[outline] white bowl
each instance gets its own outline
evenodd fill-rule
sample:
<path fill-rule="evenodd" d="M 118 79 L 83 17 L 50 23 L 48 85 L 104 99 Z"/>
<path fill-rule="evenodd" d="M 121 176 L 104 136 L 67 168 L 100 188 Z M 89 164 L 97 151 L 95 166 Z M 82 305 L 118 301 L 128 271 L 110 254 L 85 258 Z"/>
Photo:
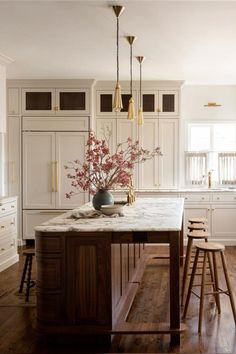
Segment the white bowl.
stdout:
<path fill-rule="evenodd" d="M 102 205 L 101 208 L 101 212 L 106 215 L 109 215 L 118 214 L 122 213 L 123 207 L 123 205 L 121 204 L 114 204 L 112 205 Z"/>

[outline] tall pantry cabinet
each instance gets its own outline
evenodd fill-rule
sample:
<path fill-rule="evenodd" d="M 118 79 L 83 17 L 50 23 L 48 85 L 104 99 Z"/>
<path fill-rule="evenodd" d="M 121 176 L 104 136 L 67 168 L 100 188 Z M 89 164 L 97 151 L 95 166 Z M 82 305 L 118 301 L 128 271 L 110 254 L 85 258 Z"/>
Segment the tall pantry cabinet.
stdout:
<path fill-rule="evenodd" d="M 143 82 L 142 99 L 144 122 L 144 126 L 138 126 L 137 122 L 137 118 L 133 121 L 127 120 L 128 103 L 130 95 L 128 88 L 129 83 L 122 82 L 122 88 L 123 108 L 120 113 L 114 113 L 112 109 L 113 91 L 114 83 L 102 82 L 98 82 L 95 87 L 96 95 L 96 127 L 97 135 L 101 138 L 110 133 L 109 142 L 111 151 L 114 151 L 117 144 L 125 141 L 129 136 L 134 140 L 138 139 L 142 147 L 151 151 L 158 146 L 161 148 L 162 155 L 137 166 L 134 173 L 135 188 L 141 191 L 147 190 L 152 191 L 164 189 L 176 189 L 178 186 L 178 156 L 179 146 L 180 90 L 182 83 L 181 81 L 149 81 Z M 133 94 L 135 105 L 136 113 L 138 112 L 140 92 L 139 91 L 139 82 L 134 82 L 133 87 Z"/>
<path fill-rule="evenodd" d="M 65 168 L 69 161 L 77 159 L 84 162 L 86 143 L 91 126 L 91 99 L 93 80 L 36 80 L 32 81 L 8 81 L 8 165 L 9 195 L 18 195 L 21 201 L 19 218 L 20 222 L 19 231 L 23 239 L 34 239 L 34 227 L 39 224 L 67 210 L 72 209 L 87 202 L 89 197 L 87 192 L 81 192 L 70 199 L 66 198 L 66 193 L 71 190 L 70 180 L 66 177 L 68 172 Z"/>

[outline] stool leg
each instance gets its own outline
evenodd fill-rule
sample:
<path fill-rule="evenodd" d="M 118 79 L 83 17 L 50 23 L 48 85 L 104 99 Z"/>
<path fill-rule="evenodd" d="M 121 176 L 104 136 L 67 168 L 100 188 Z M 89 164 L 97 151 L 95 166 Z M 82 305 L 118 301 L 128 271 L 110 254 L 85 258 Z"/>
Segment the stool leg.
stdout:
<path fill-rule="evenodd" d="M 213 253 L 213 261 L 214 271 L 214 275 L 215 291 L 218 293 L 215 296 L 218 309 L 218 313 L 220 314 L 221 313 L 220 296 L 218 292 L 219 290 L 218 272 L 217 267 L 216 256 L 214 252 Z"/>
<path fill-rule="evenodd" d="M 186 254 L 185 262 L 184 267 L 184 269 L 182 283 L 181 303 L 181 306 L 183 306 L 185 290 L 188 274 L 190 261 L 192 248 L 192 244 L 193 242 L 191 238 L 188 238 Z"/>
<path fill-rule="evenodd" d="M 31 277 L 32 261 L 32 257 L 29 257 L 29 265 L 28 270 L 27 281 L 26 296 L 26 302 L 30 301 L 29 300 L 29 294 L 31 282 Z"/>
<path fill-rule="evenodd" d="M 197 249 L 195 257 L 194 263 L 190 280 L 188 290 L 185 304 L 183 314 L 183 318 L 187 317 L 186 316 L 187 311 L 190 298 L 193 284 L 196 271 L 198 260 L 199 254 L 199 250 Z"/>
<path fill-rule="evenodd" d="M 206 267 L 206 260 L 207 256 L 206 253 L 208 252 L 204 252 L 203 265 L 202 277 L 201 286 L 200 302 L 199 315 L 198 333 L 201 334 L 202 323 L 203 313 L 204 303 L 205 285 Z"/>
<path fill-rule="evenodd" d="M 223 266 L 224 273 L 227 286 L 227 289 L 229 294 L 231 305 L 232 310 L 234 318 L 235 324 L 236 322 L 236 314 L 235 305 L 233 297 L 232 291 L 228 274 L 225 258 L 224 254 L 222 251 L 220 252 Z"/>
<path fill-rule="evenodd" d="M 22 276 L 19 290 L 19 293 L 22 293 L 25 280 L 27 270 L 28 264 L 28 260 L 29 260 L 27 256 L 26 257 L 24 267 Z"/>

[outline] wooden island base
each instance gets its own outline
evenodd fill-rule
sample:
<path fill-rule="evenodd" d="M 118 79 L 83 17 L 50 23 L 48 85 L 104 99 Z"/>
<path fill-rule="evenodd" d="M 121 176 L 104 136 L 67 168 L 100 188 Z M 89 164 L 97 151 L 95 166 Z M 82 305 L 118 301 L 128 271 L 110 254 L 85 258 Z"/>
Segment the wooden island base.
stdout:
<path fill-rule="evenodd" d="M 180 344 L 180 333 L 185 330 L 185 325 L 180 324 L 180 311 L 178 294 L 179 290 L 179 259 L 180 242 L 179 232 L 103 232 L 99 233 L 87 232 L 44 232 L 36 231 L 37 286 L 37 323 L 38 331 L 42 334 L 63 334 L 92 335 L 137 334 L 170 334 L 172 344 L 176 345 Z M 140 242 L 151 243 L 170 243 L 170 323 L 133 323 L 125 322 L 144 271 L 147 259 L 144 254 L 144 245 Z"/>

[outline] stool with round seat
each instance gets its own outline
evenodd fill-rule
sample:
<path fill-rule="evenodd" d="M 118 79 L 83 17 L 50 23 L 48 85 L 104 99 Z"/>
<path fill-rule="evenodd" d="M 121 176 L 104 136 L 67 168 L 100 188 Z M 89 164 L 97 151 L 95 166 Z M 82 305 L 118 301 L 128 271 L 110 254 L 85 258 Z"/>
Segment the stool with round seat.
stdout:
<path fill-rule="evenodd" d="M 26 283 L 26 297 L 25 299 L 27 303 L 29 300 L 29 296 L 30 288 L 31 288 L 35 285 L 35 281 L 31 279 L 32 264 L 33 258 L 35 255 L 35 251 L 31 249 L 29 249 L 24 251 L 23 252 L 23 256 L 25 256 L 26 257 L 24 267 L 20 285 L 19 292 L 20 293 L 24 292 L 23 291 L 24 283 Z M 27 275 L 27 280 L 26 278 Z"/>
<path fill-rule="evenodd" d="M 221 313 L 220 300 L 219 294 L 225 294 L 229 296 L 234 319 L 236 325 L 236 311 L 232 291 L 228 274 L 224 253 L 225 247 L 220 244 L 208 242 L 206 243 L 196 244 L 196 253 L 188 290 L 186 301 L 183 314 L 183 318 L 185 318 L 187 313 L 191 292 L 198 296 L 192 291 L 196 271 L 200 252 L 203 252 L 203 264 L 201 282 L 200 303 L 199 312 L 199 316 L 198 333 L 201 333 L 203 313 L 204 301 L 204 296 L 213 294 L 214 295 L 219 314 Z M 205 292 L 206 278 L 206 265 L 207 257 L 211 258 L 211 255 L 213 260 L 213 278 L 214 282 L 213 287 L 214 292 Z M 222 290 L 219 286 L 218 273 L 216 259 L 216 254 L 220 254 L 224 274 L 226 283 L 227 290 Z"/>
<path fill-rule="evenodd" d="M 203 230 L 193 230 L 192 232 L 188 232 L 187 237 L 188 238 L 187 247 L 186 251 L 184 268 L 183 273 L 182 285 L 181 300 L 181 306 L 183 306 L 184 300 L 185 291 L 186 287 L 187 279 L 190 267 L 190 263 L 193 247 L 193 241 L 196 240 L 203 240 L 206 242 L 208 241 L 208 237 L 211 235 L 209 233 Z"/>

